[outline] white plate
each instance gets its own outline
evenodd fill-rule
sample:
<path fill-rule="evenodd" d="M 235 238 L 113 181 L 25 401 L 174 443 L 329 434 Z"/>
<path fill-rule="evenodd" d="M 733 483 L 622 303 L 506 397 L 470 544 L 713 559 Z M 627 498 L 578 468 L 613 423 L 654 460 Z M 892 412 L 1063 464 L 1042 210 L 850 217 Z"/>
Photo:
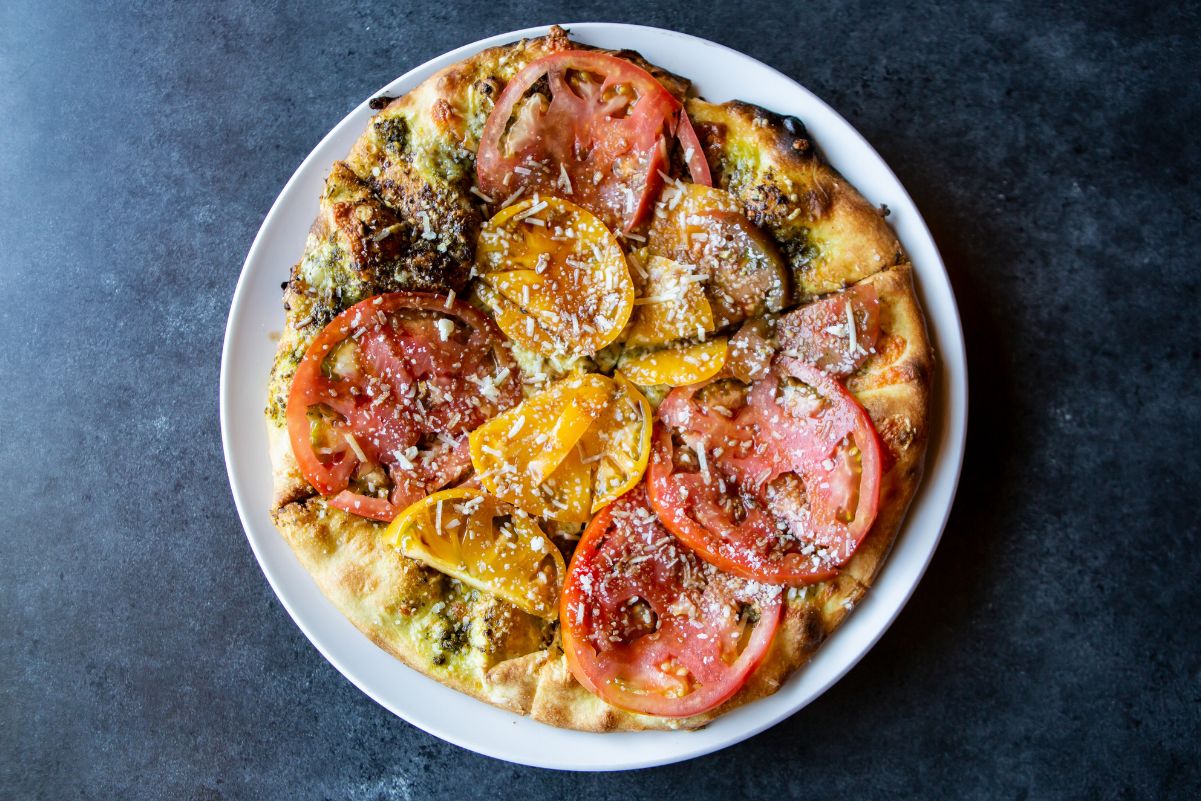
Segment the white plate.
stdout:
<path fill-rule="evenodd" d="M 280 285 L 302 253 L 306 233 L 316 213 L 323 180 L 332 163 L 346 155 L 372 115 L 366 100 L 340 122 L 305 159 L 272 206 L 249 252 L 233 298 L 223 350 L 220 393 L 223 445 L 234 498 L 254 554 L 281 602 L 316 648 L 357 687 L 398 716 L 435 736 L 480 753 L 527 765 L 574 770 L 614 770 L 660 765 L 702 755 L 748 738 L 800 710 L 847 672 L 880 637 L 908 599 L 929 562 L 950 511 L 962 461 L 967 417 L 967 378 L 962 332 L 951 286 L 931 235 L 907 193 L 881 158 L 853 128 L 821 100 L 783 74 L 724 46 L 675 32 L 632 25 L 589 23 L 567 26 L 576 40 L 601 47 L 634 49 L 653 62 L 692 80 L 701 94 L 713 102 L 737 98 L 801 118 L 832 164 L 874 204 L 886 203 L 892 212 L 889 219 L 913 262 L 939 363 L 927 472 L 892 553 L 871 592 L 813 658 L 774 695 L 733 711 L 697 732 L 591 734 L 557 729 L 505 712 L 450 689 L 406 667 L 369 641 L 327 601 L 270 522 L 271 474 L 263 413 L 267 378 L 276 347 L 269 334 L 283 328 Z M 460 48 L 421 65 L 382 88 L 378 94 L 403 94 L 438 70 L 484 48 L 545 33 L 540 27 L 495 36 Z"/>

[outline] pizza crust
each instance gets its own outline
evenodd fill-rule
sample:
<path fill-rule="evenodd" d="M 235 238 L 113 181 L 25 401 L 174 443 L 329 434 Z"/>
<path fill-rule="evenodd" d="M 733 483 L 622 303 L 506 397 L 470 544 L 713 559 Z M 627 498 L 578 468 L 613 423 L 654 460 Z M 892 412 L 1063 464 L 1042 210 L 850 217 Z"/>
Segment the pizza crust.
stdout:
<path fill-rule="evenodd" d="M 839 289 L 904 261 L 902 246 L 880 212 L 824 160 L 811 141 L 804 125 L 798 118 L 780 115 L 738 100 L 716 105 L 693 97 L 685 104 L 711 165 L 715 184 L 744 202 L 749 219 L 772 234 L 788 260 L 793 272 L 793 301 L 801 302 Z"/>
<path fill-rule="evenodd" d="M 895 236 L 879 214 L 813 150 L 799 122 L 739 102 L 717 105 L 688 100 L 717 182 L 743 200 L 751 217 L 774 234 L 793 265 L 795 299 L 806 299 L 863 280 L 874 284 L 880 299 L 881 340 L 890 347 L 869 358 L 847 384 L 875 421 L 888 456 L 877 521 L 845 569 L 833 580 L 787 592 L 784 616 L 768 654 L 737 695 L 715 710 L 685 720 L 645 716 L 613 708 L 575 682 L 559 644 L 557 621 L 540 620 L 495 597 L 481 593 L 399 554 L 380 538 L 386 526 L 332 508 L 303 480 L 290 445 L 284 416 L 293 373 L 310 340 L 339 311 L 370 294 L 404 288 L 446 290 L 463 286 L 462 248 L 473 243 L 481 211 L 463 178 L 436 168 L 436 153 L 474 151 L 491 96 L 531 59 L 572 46 L 560 28 L 546 36 L 484 51 L 435 75 L 406 96 L 392 100 L 374 119 L 347 159 L 334 165 L 301 261 L 294 268 L 284 297 L 288 320 L 271 374 L 267 411 L 274 490 L 272 514 L 276 526 L 327 597 L 364 635 L 408 666 L 473 697 L 551 725 L 589 731 L 699 728 L 726 711 L 774 693 L 837 627 L 870 586 L 894 540 L 919 481 L 926 444 L 933 360 L 908 266 Z M 437 221 L 438 248 L 409 229 L 425 203 L 445 213 Z M 688 83 L 636 58 L 681 99 Z M 403 120 L 410 154 L 403 159 L 396 151 L 397 120 Z M 380 229 L 397 225 L 397 242 L 377 248 Z M 760 158 L 750 170 L 741 154 L 748 141 L 759 148 Z"/>

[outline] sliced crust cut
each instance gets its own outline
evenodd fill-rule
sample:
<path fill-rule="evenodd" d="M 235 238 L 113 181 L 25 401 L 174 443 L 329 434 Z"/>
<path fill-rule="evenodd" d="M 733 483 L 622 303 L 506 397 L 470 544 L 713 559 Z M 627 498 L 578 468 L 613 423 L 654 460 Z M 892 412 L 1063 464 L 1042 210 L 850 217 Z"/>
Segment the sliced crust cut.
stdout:
<path fill-rule="evenodd" d="M 286 431 L 287 396 L 296 367 L 312 338 L 338 313 L 364 297 L 397 289 L 461 290 L 486 206 L 471 190 L 475 151 L 483 124 L 503 84 L 534 58 L 576 46 L 556 27 L 547 36 L 487 50 L 443 70 L 405 96 L 391 100 L 374 118 L 345 161 L 333 165 L 301 261 L 293 268 L 284 296 L 287 320 L 270 378 L 267 418 L 275 486 L 272 513 L 276 525 L 326 596 L 372 641 L 410 667 L 477 698 L 552 725 L 590 731 L 697 728 L 729 710 L 772 693 L 808 659 L 870 585 L 893 540 L 920 476 L 926 437 L 931 355 L 910 275 L 895 236 L 873 208 L 815 153 L 800 123 L 742 103 L 713 104 L 687 100 L 718 183 L 741 199 L 753 220 L 775 236 L 792 265 L 798 302 L 865 279 L 875 284 L 881 302 L 881 346 L 848 383 L 874 420 L 889 454 L 877 522 L 845 571 L 831 581 L 788 591 L 784 619 L 764 661 L 736 696 L 716 710 L 686 720 L 652 717 L 617 710 L 583 688 L 571 675 L 559 644 L 557 622 L 540 620 L 403 556 L 382 541 L 383 525 L 332 509 L 301 477 Z M 622 55 L 649 70 L 683 101 L 689 83 L 623 51 Z"/>
<path fill-rule="evenodd" d="M 774 235 L 792 268 L 795 300 L 801 301 L 840 289 L 904 260 L 903 251 L 895 235 L 876 208 L 829 166 L 813 145 L 802 122 L 741 101 L 714 104 L 694 97 L 685 103 L 712 170 L 715 184 L 741 199 L 751 220 Z"/>

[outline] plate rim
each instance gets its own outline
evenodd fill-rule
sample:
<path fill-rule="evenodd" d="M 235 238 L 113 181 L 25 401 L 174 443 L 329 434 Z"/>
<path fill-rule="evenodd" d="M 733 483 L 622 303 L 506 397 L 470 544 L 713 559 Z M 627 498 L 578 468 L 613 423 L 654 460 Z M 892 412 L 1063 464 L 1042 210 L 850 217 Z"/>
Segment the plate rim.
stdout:
<path fill-rule="evenodd" d="M 618 758 L 620 765 L 581 760 L 579 753 L 529 754 L 514 746 L 511 737 L 502 742 L 482 742 L 386 697 L 364 674 L 366 668 L 343 659 L 344 642 L 331 642 L 299 608 L 300 593 L 320 592 L 315 582 L 300 588 L 286 585 L 281 566 L 268 556 L 262 536 L 282 538 L 273 525 L 268 532 L 258 532 L 252 521 L 233 440 L 236 333 L 247 312 L 251 274 L 286 199 L 325 146 L 351 124 L 361 125 L 370 99 L 409 81 L 417 82 L 440 69 L 484 48 L 544 34 L 552 24 L 534 26 L 486 37 L 434 57 L 395 78 L 350 111 L 327 132 L 299 164 L 272 203 L 244 260 L 233 295 L 222 345 L 219 398 L 222 445 L 230 487 L 242 526 L 262 572 L 285 610 L 321 655 L 369 698 L 412 725 L 457 746 L 501 760 L 543 768 L 591 771 L 638 769 L 692 759 L 735 744 L 766 730 L 813 702 L 857 664 L 891 626 L 918 586 L 940 541 L 953 506 L 964 459 L 968 417 L 968 375 L 962 323 L 948 273 L 926 221 L 892 169 L 854 126 L 799 82 L 772 67 L 720 43 L 669 29 L 623 23 L 557 23 L 575 35 L 626 34 L 673 39 L 699 51 L 712 48 L 752 69 L 766 71 L 789 84 L 855 139 L 859 150 L 873 158 L 898 190 L 890 198 L 900 197 L 913 212 L 914 236 L 921 240 L 926 252 L 920 270 L 908 242 L 904 242 L 918 276 L 919 296 L 936 289 L 947 296 L 937 330 L 933 330 L 931 339 L 950 346 L 935 354 L 939 362 L 932 394 L 939 417 L 930 422 L 939 435 L 937 460 L 942 502 L 908 579 L 886 609 L 874 612 L 875 626 L 854 645 L 850 654 L 803 698 L 788 703 L 783 693 L 856 618 L 851 614 L 811 660 L 786 681 L 778 693 L 733 711 L 698 732 L 587 733 L 555 728 L 498 709 L 462 693 L 451 691 L 488 711 L 515 717 L 513 724 L 544 728 L 566 740 L 655 738 L 671 742 L 692 740 L 683 746 L 638 749 L 629 759 Z M 915 508 L 932 481 L 933 449 L 929 449 L 921 484 L 897 535 L 898 542 L 911 526 Z M 707 738 L 721 720 L 738 716 L 741 725 Z M 448 688 L 395 660 L 401 670 L 443 689 Z M 860 616 L 880 596 L 869 593 L 859 605 Z M 885 576 L 897 549 L 896 543 L 872 588 Z M 928 329 L 931 321 L 930 304 L 922 302 Z M 750 719 L 745 710 L 761 710 Z"/>

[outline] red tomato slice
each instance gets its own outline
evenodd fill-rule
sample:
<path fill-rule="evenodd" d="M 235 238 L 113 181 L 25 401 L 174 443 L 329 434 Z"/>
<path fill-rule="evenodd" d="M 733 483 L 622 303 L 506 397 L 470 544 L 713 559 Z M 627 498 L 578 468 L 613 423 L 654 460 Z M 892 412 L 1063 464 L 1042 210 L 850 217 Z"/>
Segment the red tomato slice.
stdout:
<path fill-rule="evenodd" d="M 672 391 L 659 407 L 654 449 L 647 475 L 650 501 L 660 518 L 678 537 L 719 568 L 759 581 L 800 585 L 828 579 L 849 559 L 870 528 L 877 514 L 882 463 L 878 436 L 867 413 L 834 378 L 798 359 L 780 359 L 765 378 L 748 385 L 730 378 Z"/>
<path fill-rule="evenodd" d="M 777 323 L 776 333 L 781 351 L 787 356 L 795 357 L 814 365 L 835 376 L 844 377 L 852 374 L 870 353 L 879 335 L 879 302 L 875 288 L 869 284 L 859 284 L 844 291 L 816 301 L 784 315 Z"/>
<path fill-rule="evenodd" d="M 640 486 L 606 507 L 590 522 L 573 555 L 560 607 L 563 645 L 570 669 L 580 683 L 611 704 L 634 712 L 670 717 L 685 717 L 711 710 L 735 694 L 767 652 L 779 621 L 783 598 L 779 590 L 723 573 L 698 557 L 663 527 L 647 504 L 646 493 Z"/>
<path fill-rule="evenodd" d="M 469 305 L 428 293 L 397 292 L 370 298 L 341 313 L 315 337 L 296 370 L 286 415 L 292 447 L 303 475 L 334 506 L 365 517 L 388 521 L 406 506 L 460 478 L 471 466 L 466 433 L 520 401 L 521 391 L 517 368 L 490 319 Z"/>
<path fill-rule="evenodd" d="M 499 201 L 516 193 L 537 191 L 566 197 L 600 217 L 610 229 L 630 230 L 645 218 L 662 185 L 661 172 L 667 169 L 668 140 L 679 132 L 694 182 L 709 184 L 711 180 L 702 149 L 680 103 L 648 72 L 621 58 L 601 52 L 580 50 L 556 53 L 531 62 L 507 83 L 485 123 L 477 155 L 477 181 L 481 190 Z"/>
<path fill-rule="evenodd" d="M 703 148 L 686 112 L 681 111 L 679 125 L 677 132 L 685 163 L 688 168 L 693 183 L 712 187 L 712 177 L 705 157 Z"/>

